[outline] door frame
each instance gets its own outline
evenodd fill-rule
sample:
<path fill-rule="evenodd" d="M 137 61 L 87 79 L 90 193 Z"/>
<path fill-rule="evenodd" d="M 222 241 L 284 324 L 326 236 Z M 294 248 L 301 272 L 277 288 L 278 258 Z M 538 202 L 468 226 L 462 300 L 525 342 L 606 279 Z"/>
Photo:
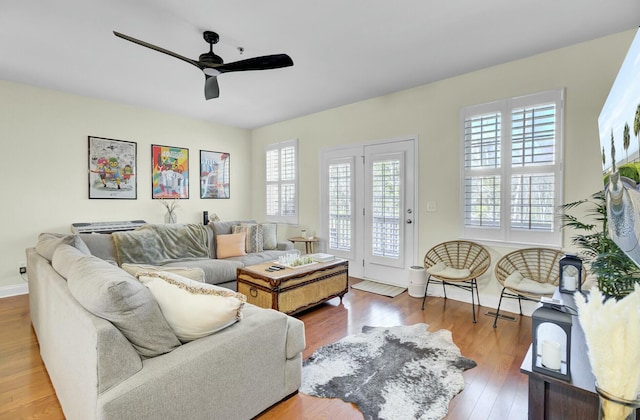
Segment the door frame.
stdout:
<path fill-rule="evenodd" d="M 319 218 L 318 222 L 320 237 L 325 239 L 319 243 L 320 252 L 327 252 L 328 225 L 326 220 L 322 215 L 327 213 L 327 185 L 325 181 L 327 175 L 326 170 L 327 156 L 335 156 L 344 151 L 345 156 L 355 156 L 358 149 L 355 161 L 356 173 L 356 182 L 360 181 L 363 187 L 365 166 L 363 162 L 364 156 L 364 148 L 368 146 L 394 143 L 408 141 L 412 142 L 413 149 L 412 156 L 407 156 L 407 160 L 413 158 L 414 172 L 414 184 L 413 193 L 414 197 L 413 218 L 413 242 L 411 250 L 405 250 L 410 257 L 411 265 L 422 265 L 419 257 L 420 209 L 419 182 L 420 178 L 419 155 L 419 143 L 417 135 L 375 140 L 357 143 L 340 145 L 321 149 L 319 156 Z M 365 221 L 360 211 L 365 205 L 363 188 L 356 188 L 357 193 L 353 203 L 356 216 L 354 222 L 354 247 L 352 256 L 341 256 L 349 261 L 349 276 L 363 278 L 364 271 L 363 267 L 364 261 L 364 235 Z M 405 267 L 405 275 L 392 284 L 407 287 L 409 283 L 409 267 Z"/>

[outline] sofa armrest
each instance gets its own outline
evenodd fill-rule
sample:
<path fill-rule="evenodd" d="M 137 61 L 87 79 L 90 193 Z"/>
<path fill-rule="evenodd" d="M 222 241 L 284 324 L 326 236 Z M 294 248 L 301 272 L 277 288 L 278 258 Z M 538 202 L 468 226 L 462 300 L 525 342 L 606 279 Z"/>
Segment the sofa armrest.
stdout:
<path fill-rule="evenodd" d="M 284 241 L 282 242 L 278 242 L 277 245 L 277 250 L 284 251 L 288 250 L 292 250 L 294 249 L 294 245 L 293 242 L 289 241 Z"/>
<path fill-rule="evenodd" d="M 289 359 L 294 358 L 300 354 L 305 349 L 306 345 L 304 327 L 304 323 L 300 320 L 292 317 L 288 317 L 287 322 L 286 358 Z"/>

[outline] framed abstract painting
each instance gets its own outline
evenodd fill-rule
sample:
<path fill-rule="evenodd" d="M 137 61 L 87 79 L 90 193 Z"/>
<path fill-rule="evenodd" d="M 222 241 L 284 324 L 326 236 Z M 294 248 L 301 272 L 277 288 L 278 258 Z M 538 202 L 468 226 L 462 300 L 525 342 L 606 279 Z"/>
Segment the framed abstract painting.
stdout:
<path fill-rule="evenodd" d="M 189 199 L 189 150 L 185 148 L 157 145 L 152 145 L 152 198 L 157 199 L 174 198 L 185 199 Z"/>
<path fill-rule="evenodd" d="M 117 140 L 99 137 L 88 136 L 88 194 L 90 199 L 137 199 L 137 173 L 136 169 L 137 155 L 137 143 L 128 141 Z"/>
<path fill-rule="evenodd" d="M 230 153 L 200 150 L 200 198 L 205 199 L 230 199 Z"/>

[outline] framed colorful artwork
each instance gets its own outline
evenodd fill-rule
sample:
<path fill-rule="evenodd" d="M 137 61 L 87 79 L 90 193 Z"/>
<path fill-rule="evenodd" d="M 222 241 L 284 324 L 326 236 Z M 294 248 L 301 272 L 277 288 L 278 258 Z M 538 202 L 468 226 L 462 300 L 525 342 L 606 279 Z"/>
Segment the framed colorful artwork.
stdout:
<path fill-rule="evenodd" d="M 200 198 L 207 199 L 226 199 L 230 198 L 230 155 L 229 153 L 200 150 Z"/>
<path fill-rule="evenodd" d="M 137 173 L 136 169 L 137 153 L 137 143 L 128 141 L 89 136 L 88 141 L 88 194 L 90 199 L 137 199 Z"/>
<path fill-rule="evenodd" d="M 152 145 L 152 199 L 159 199 L 170 198 L 189 199 L 189 151 L 185 148 L 157 145 Z"/>

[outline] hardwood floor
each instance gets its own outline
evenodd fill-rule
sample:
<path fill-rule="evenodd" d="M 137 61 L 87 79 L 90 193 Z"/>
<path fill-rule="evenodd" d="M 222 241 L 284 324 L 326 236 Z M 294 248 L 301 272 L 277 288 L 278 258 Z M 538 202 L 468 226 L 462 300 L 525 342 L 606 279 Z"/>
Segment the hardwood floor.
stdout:
<path fill-rule="evenodd" d="M 492 328 L 493 318 L 484 315 L 488 309 L 480 308 L 477 313 L 478 323 L 473 325 L 471 317 L 471 304 L 428 296 L 424 312 L 420 310 L 421 300 L 404 293 L 394 299 L 351 289 L 341 305 L 338 298 L 296 316 L 305 322 L 307 346 L 303 354 L 305 359 L 320 346 L 336 341 L 346 335 L 358 333 L 364 325 L 379 326 L 407 325 L 422 322 L 429 324 L 432 331 L 444 328 L 452 331 L 453 339 L 464 355 L 476 361 L 478 366 L 464 373 L 465 389 L 452 400 L 447 419 L 527 419 L 528 378 L 518 370 L 531 341 L 531 318 L 517 318 L 516 322 L 500 320 L 497 329 Z M 25 295 L 0 299 L 0 419 L 64 419 L 63 415 L 40 357 L 36 337 L 31 327 L 28 309 L 28 297 Z M 316 398 L 298 394 L 259 415 L 259 419 L 361 419 L 362 415 L 355 407 L 339 400 Z"/>

